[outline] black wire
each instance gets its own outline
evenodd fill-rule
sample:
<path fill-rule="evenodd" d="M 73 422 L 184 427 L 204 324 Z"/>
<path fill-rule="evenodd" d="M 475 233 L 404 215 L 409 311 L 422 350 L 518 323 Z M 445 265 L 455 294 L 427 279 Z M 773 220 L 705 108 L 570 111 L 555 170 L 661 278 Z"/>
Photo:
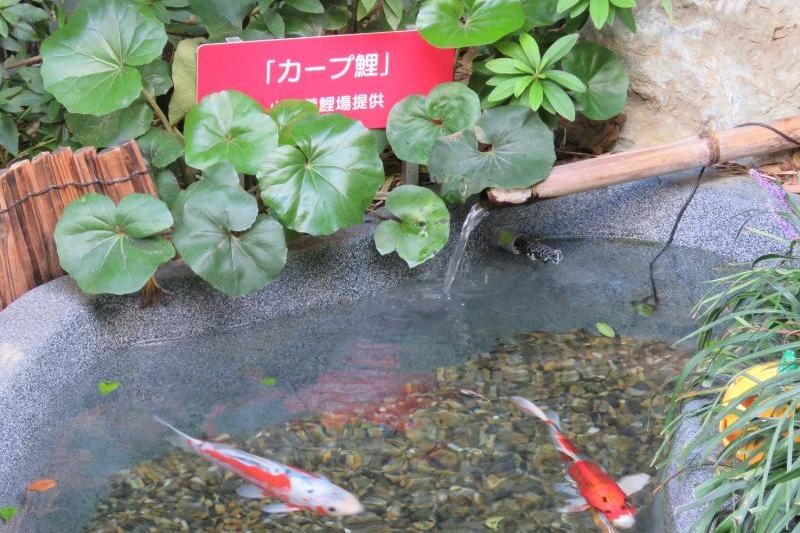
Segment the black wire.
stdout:
<path fill-rule="evenodd" d="M 678 228 L 687 209 L 700 186 L 707 167 L 703 166 L 700 171 L 690 194 L 680 209 L 670 232 L 670 234 L 665 244 L 654 257 L 649 264 L 649 276 L 651 288 L 651 294 L 641 301 L 644 303 L 657 306 L 659 302 L 654 270 L 656 262 L 668 249 L 672 244 Z M 747 122 L 736 125 L 736 128 L 751 126 L 760 127 L 769 130 L 797 146 L 800 146 L 800 141 L 793 138 L 784 132 L 768 124 L 760 122 Z"/>
<path fill-rule="evenodd" d="M 652 303 L 652 305 L 657 306 L 659 302 L 654 272 L 655 264 L 658 260 L 668 249 L 671 245 L 673 241 L 685 212 L 693 199 L 701 183 L 707 167 L 703 166 L 697 177 L 691 192 L 678 212 L 676 219 L 671 229 L 668 239 L 664 245 L 649 263 L 649 276 L 651 287 L 651 293 L 648 297 L 644 299 L 644 303 Z"/>
<path fill-rule="evenodd" d="M 768 124 L 759 122 L 747 122 L 745 123 L 741 123 L 734 127 L 738 128 L 748 126 L 756 126 L 764 128 L 769 130 L 795 145 L 800 146 L 800 141 L 796 140 L 780 130 Z"/>

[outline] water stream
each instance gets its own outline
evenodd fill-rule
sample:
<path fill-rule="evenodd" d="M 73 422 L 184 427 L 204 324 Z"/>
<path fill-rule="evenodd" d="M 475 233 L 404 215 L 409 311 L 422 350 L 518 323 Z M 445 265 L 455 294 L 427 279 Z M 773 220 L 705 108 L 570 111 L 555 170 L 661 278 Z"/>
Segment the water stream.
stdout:
<path fill-rule="evenodd" d="M 454 249 L 449 259 L 444 281 L 443 291 L 446 296 L 449 295 L 451 289 L 463 258 L 470 235 L 474 230 L 490 212 L 480 202 L 476 202 L 470 210 L 463 224 Z"/>

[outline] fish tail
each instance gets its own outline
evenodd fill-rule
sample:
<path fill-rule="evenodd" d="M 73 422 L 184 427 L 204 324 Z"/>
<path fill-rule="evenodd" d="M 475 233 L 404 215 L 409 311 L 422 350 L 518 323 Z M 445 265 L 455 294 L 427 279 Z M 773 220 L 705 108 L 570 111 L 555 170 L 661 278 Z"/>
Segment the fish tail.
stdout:
<path fill-rule="evenodd" d="M 516 406 L 527 413 L 532 415 L 547 423 L 553 423 L 553 421 L 545 412 L 532 402 L 524 397 L 515 396 L 510 399 Z"/>
<path fill-rule="evenodd" d="M 560 429 L 558 416 L 555 414 L 547 414 L 532 402 L 522 397 L 514 396 L 511 399 L 514 404 L 522 410 L 542 420 L 548 427 L 552 439 L 559 452 L 566 458 L 573 460 L 578 460 L 580 453 L 577 449 L 563 434 Z"/>
<path fill-rule="evenodd" d="M 198 440 L 182 432 L 166 421 L 158 416 L 154 415 L 155 420 L 166 427 L 171 430 L 174 434 L 166 437 L 166 440 L 175 446 L 185 450 L 193 452 L 196 451 L 193 445 L 199 442 Z"/>

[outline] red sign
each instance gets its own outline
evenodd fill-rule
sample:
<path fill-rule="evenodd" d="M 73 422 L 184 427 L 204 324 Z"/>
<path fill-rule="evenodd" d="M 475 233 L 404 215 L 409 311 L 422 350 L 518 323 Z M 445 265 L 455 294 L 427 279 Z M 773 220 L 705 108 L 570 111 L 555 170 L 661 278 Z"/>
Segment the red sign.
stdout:
<path fill-rule="evenodd" d="M 416 30 L 406 31 L 207 44 L 198 49 L 197 100 L 210 93 L 231 89 L 246 93 L 268 107 L 283 99 L 290 98 L 306 99 L 316 104 L 322 113 L 338 112 L 361 121 L 369 128 L 385 128 L 389 111 L 396 102 L 411 94 L 426 94 L 439 83 L 452 81 L 454 50 L 436 48 L 426 42 Z"/>

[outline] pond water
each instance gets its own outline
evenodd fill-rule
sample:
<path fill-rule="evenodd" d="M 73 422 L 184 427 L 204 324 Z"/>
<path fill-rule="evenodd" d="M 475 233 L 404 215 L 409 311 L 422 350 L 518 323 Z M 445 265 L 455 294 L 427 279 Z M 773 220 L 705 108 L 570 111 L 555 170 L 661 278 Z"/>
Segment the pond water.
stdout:
<path fill-rule="evenodd" d="M 543 423 L 517 410 L 507 399 L 520 394 L 559 414 L 565 435 L 615 477 L 641 472 L 654 473 L 648 465 L 657 446 L 666 397 L 663 389 L 685 361 L 685 352 L 668 344 L 691 330 L 690 308 L 707 287 L 697 281 L 719 276 L 722 260 L 710 254 L 676 247 L 663 257 L 657 272 L 662 303 L 651 317 L 638 316 L 631 303 L 648 295 L 647 263 L 657 248 L 637 243 L 569 240 L 550 244 L 564 251 L 559 265 L 540 265 L 500 251 L 467 264 L 445 299 L 439 279 L 415 281 L 379 298 L 315 311 L 300 317 L 251 324 L 197 337 L 188 331 L 173 339 L 156 339 L 110 355 L 62 394 L 63 421 L 41 437 L 48 464 L 30 476 L 56 479 L 57 489 L 26 496 L 11 526 L 21 531 L 53 532 L 90 531 L 491 531 L 599 531 L 588 512 L 562 515 L 564 470 Z M 337 519 L 306 513 L 267 516 L 259 510 L 267 502 L 238 497 L 239 478 L 199 458 L 169 445 L 156 414 L 192 436 L 217 441 L 322 475 L 356 495 L 366 509 L 361 515 Z M 662 532 L 653 483 L 632 498 L 640 510 L 635 531 Z M 119 388 L 105 397 L 98 394 L 98 381 L 119 380 Z M 600 320 L 616 329 L 616 338 L 598 336 L 594 326 Z"/>

